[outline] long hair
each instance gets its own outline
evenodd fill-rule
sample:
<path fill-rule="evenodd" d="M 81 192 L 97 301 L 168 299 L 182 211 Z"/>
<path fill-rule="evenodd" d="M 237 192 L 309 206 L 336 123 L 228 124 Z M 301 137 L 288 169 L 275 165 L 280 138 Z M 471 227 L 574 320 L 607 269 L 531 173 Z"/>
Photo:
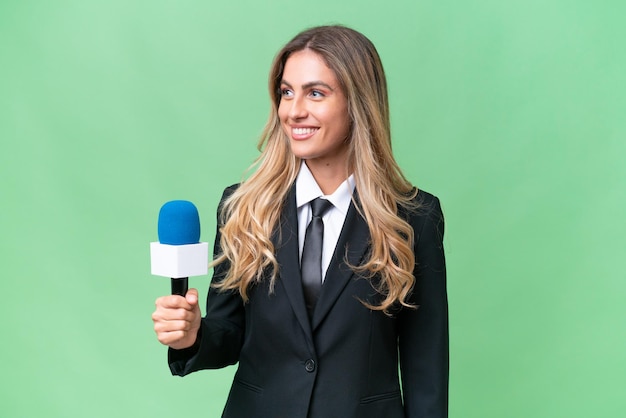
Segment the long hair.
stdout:
<path fill-rule="evenodd" d="M 406 180 L 392 154 L 387 86 L 382 64 L 374 45 L 361 33 L 343 26 L 320 26 L 303 31 L 282 48 L 274 59 L 269 76 L 269 91 L 271 99 L 271 111 L 258 145 L 260 155 L 252 166 L 253 172 L 224 202 L 220 216 L 222 253 L 217 255 L 212 265 L 228 262 L 228 268 L 224 278 L 213 286 L 223 290 L 238 290 L 243 300 L 247 301 L 249 287 L 262 280 L 269 270 L 270 291 L 273 291 L 279 268 L 275 255 L 271 237 L 278 224 L 286 198 L 297 176 L 301 161 L 291 153 L 288 136 L 281 127 L 278 111 L 281 98 L 280 86 L 286 61 L 293 53 L 307 49 L 316 52 L 334 73 L 347 99 L 351 130 L 349 137 L 348 166 L 354 175 L 358 199 L 357 209 L 366 221 L 371 235 L 371 244 L 368 258 L 360 266 L 350 266 L 353 270 L 369 278 L 378 276 L 379 280 L 371 281 L 382 298 L 380 305 L 364 304 L 371 309 L 387 312 L 394 303 L 410 306 L 406 301 L 414 283 L 413 270 L 415 263 L 412 227 L 397 213 L 401 207 L 412 209 L 417 190 Z"/>

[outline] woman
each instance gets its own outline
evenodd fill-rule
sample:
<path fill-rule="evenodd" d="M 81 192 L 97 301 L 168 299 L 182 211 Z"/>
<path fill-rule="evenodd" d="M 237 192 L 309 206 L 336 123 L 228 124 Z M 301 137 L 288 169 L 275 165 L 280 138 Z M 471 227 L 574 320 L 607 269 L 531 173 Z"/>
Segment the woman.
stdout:
<path fill-rule="evenodd" d="M 447 417 L 448 369 L 448 327 L 445 266 L 443 247 L 443 217 L 437 197 L 415 188 L 404 178 L 392 155 L 386 79 L 379 57 L 372 43 L 360 33 L 342 26 L 315 27 L 299 34 L 279 52 L 272 66 L 269 82 L 272 110 L 259 145 L 261 152 L 255 172 L 240 185 L 227 188 L 220 204 L 212 284 L 208 295 L 205 318 L 201 318 L 196 289 L 186 295 L 159 297 L 153 319 L 159 342 L 169 346 L 170 371 L 177 375 L 239 363 L 222 417 L 353 418 Z M 325 213 L 312 215 L 320 201 L 327 207 Z"/>

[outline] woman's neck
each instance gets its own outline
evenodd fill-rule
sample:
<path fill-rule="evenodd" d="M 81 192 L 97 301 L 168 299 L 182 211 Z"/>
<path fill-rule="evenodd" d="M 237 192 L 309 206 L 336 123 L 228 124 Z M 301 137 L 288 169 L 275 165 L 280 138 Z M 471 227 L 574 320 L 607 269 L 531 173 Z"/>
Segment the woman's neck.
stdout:
<path fill-rule="evenodd" d="M 329 195 L 336 191 L 339 186 L 349 177 L 349 170 L 345 164 L 339 165 L 328 164 L 323 162 L 319 162 L 314 160 L 308 160 L 303 163 L 306 163 L 309 170 L 320 188 L 325 195 Z"/>

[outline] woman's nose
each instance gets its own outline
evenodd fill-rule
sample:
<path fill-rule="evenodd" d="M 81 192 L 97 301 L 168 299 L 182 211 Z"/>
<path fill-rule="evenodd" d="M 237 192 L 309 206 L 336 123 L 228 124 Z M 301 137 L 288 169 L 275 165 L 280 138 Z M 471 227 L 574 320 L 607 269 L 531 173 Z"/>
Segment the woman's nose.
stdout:
<path fill-rule="evenodd" d="M 306 104 L 303 99 L 299 98 L 294 98 L 291 102 L 291 107 L 289 110 L 289 117 L 292 119 L 301 119 L 305 118 L 308 114 L 306 107 Z"/>

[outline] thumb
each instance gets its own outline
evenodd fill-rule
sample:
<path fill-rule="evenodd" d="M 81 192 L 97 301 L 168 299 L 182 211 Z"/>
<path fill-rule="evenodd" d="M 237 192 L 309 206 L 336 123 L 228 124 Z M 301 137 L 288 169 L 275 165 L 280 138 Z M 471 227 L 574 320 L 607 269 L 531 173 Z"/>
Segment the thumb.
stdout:
<path fill-rule="evenodd" d="M 188 290 L 185 297 L 188 303 L 193 306 L 198 304 L 198 293 L 197 289 L 193 288 Z"/>

